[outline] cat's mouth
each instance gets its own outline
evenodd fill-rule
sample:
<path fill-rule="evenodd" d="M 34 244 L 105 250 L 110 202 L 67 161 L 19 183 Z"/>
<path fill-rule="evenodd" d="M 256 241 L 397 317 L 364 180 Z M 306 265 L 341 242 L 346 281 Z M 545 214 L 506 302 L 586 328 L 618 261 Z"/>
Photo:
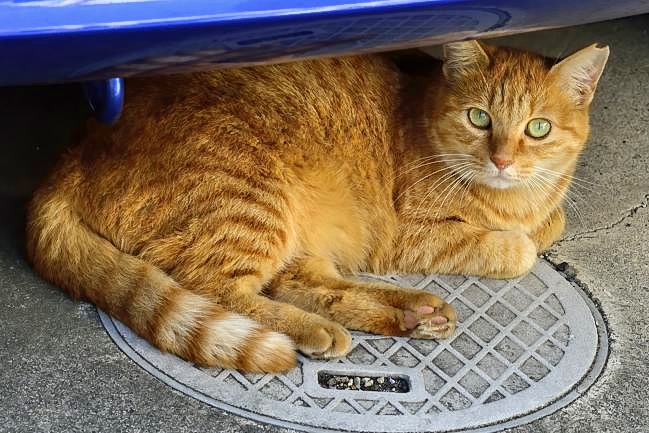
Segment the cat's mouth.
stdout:
<path fill-rule="evenodd" d="M 484 174 L 480 180 L 483 184 L 496 189 L 505 189 L 510 188 L 516 186 L 520 183 L 519 179 L 510 175 L 503 171 L 498 171 L 496 172 L 488 172 Z"/>

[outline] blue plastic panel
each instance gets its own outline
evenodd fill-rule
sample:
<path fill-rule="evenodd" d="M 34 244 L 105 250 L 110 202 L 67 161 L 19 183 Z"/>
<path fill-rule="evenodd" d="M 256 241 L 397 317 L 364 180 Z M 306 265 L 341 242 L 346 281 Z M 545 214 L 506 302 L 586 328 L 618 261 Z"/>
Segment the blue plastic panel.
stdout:
<path fill-rule="evenodd" d="M 273 62 L 302 57 L 390 49 L 446 42 L 455 39 L 489 36 L 576 24 L 649 12 L 649 2 L 636 0 L 461 0 L 367 1 L 351 0 L 254 0 L 227 1 L 221 0 L 0 0 L 0 84 L 21 84 L 104 79 L 148 73 L 172 72 L 264 62 Z"/>

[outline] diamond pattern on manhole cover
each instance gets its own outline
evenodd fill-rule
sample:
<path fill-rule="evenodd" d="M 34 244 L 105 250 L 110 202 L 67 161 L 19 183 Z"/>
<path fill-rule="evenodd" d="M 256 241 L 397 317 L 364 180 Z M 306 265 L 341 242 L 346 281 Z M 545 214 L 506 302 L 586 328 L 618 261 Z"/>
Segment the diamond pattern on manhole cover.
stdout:
<path fill-rule="evenodd" d="M 346 357 L 328 362 L 311 360 L 301 357 L 297 368 L 284 375 L 244 374 L 232 370 L 198 368 L 171 355 L 161 353 L 136 336 L 122 324 L 101 313 L 102 322 L 116 343 L 140 365 L 174 388 L 214 406 L 254 419 L 303 431 L 330 430 L 392 432 L 416 431 L 437 432 L 492 426 L 494 430 L 532 420 L 536 410 L 561 407 L 576 398 L 575 386 L 583 387 L 594 381 L 601 370 L 608 346 L 599 314 L 590 300 L 544 262 L 538 262 L 532 272 L 523 278 L 505 281 L 438 275 L 381 276 L 363 275 L 363 279 L 379 279 L 406 286 L 412 286 L 442 295 L 457 308 L 461 320 L 456 335 L 445 342 L 386 337 L 353 332 L 353 348 Z M 330 384 L 317 382 L 323 374 L 356 383 L 353 389 L 337 389 L 334 381 Z M 386 392 L 368 390 L 359 385 L 380 381 L 393 381 Z"/>

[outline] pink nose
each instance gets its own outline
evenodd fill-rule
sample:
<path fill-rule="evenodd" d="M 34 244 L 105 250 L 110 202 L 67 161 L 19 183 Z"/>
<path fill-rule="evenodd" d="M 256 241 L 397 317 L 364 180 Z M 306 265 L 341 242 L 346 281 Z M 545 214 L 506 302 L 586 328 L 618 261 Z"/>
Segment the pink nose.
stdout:
<path fill-rule="evenodd" d="M 511 159 L 501 157 L 497 155 L 492 155 L 490 158 L 491 160 L 499 170 L 503 170 L 512 165 L 514 161 Z"/>

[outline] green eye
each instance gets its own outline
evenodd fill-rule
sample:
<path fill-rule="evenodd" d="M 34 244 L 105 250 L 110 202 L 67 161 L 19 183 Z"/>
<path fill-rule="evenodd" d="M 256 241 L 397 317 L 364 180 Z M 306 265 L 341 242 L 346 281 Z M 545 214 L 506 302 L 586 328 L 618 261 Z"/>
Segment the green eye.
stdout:
<path fill-rule="evenodd" d="M 488 129 L 491 125 L 491 119 L 488 113 L 483 110 L 476 108 L 470 108 L 468 112 L 468 117 L 470 122 L 476 127 L 480 129 Z"/>
<path fill-rule="evenodd" d="M 551 130 L 551 124 L 548 120 L 540 118 L 531 120 L 526 127 L 526 134 L 533 138 L 539 139 L 543 138 L 549 134 Z"/>

